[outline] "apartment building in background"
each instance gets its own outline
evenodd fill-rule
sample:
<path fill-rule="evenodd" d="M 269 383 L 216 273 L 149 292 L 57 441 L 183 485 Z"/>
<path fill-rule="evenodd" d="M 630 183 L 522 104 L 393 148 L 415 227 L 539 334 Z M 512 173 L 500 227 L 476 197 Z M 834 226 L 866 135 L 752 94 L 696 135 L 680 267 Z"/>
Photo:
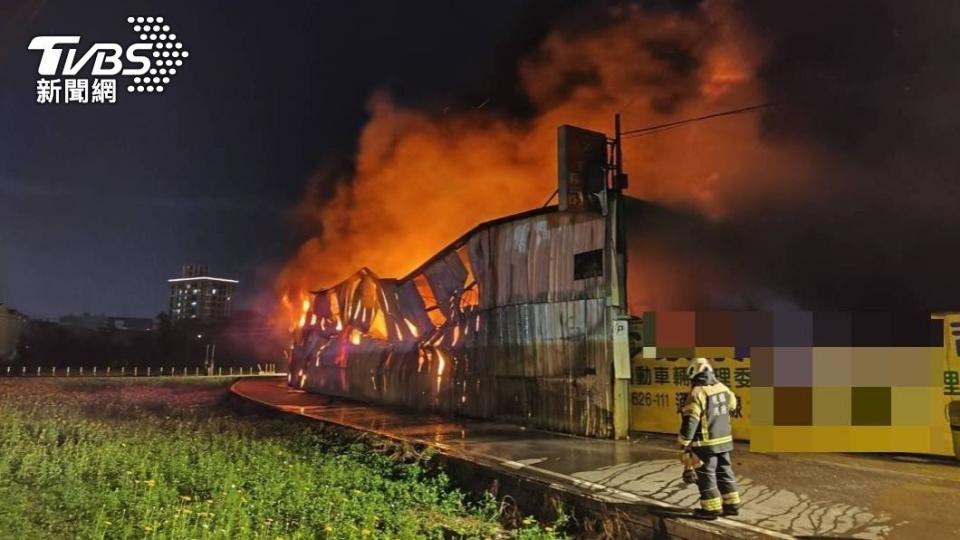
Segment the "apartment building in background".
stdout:
<path fill-rule="evenodd" d="M 192 320 L 202 323 L 213 323 L 223 321 L 231 315 L 233 295 L 239 282 L 236 280 L 211 276 L 206 265 L 190 264 L 182 266 L 181 277 L 168 279 L 170 290 L 169 305 L 169 314 L 172 322 L 184 320 Z"/>

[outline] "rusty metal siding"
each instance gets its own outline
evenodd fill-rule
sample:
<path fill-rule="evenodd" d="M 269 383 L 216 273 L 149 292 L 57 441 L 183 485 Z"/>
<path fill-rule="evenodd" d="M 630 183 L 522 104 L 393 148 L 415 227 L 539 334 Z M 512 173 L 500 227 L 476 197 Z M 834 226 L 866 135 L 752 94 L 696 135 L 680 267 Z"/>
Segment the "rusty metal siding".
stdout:
<path fill-rule="evenodd" d="M 455 250 L 451 250 L 446 256 L 427 267 L 424 271 L 437 298 L 449 298 L 453 296 L 456 290 L 462 288 L 465 284 L 467 273 Z"/>
<path fill-rule="evenodd" d="M 555 213 L 502 224 L 490 231 L 490 249 L 486 249 L 482 240 L 470 245 L 474 266 L 491 270 L 494 275 L 482 282 L 490 293 L 482 307 L 500 306 L 523 303 L 553 302 L 606 296 L 606 282 L 603 276 L 579 280 L 574 280 L 574 254 L 604 248 L 605 221 L 602 217 L 589 214 Z"/>
<path fill-rule="evenodd" d="M 496 418 L 554 430 L 600 436 L 609 435 L 610 413 L 610 382 L 612 374 L 607 366 L 606 315 L 604 298 L 543 304 L 527 304 L 497 308 L 488 312 L 493 335 L 487 345 L 495 354 Z"/>
<path fill-rule="evenodd" d="M 386 339 L 350 338 L 350 331 L 328 331 L 320 338 L 305 330 L 295 353 L 291 371 L 292 385 L 300 383 L 308 390 L 409 407 L 514 422 L 541 428 L 603 438 L 612 434 L 612 369 L 609 346 L 610 329 L 607 284 L 604 276 L 574 281 L 574 254 L 604 248 L 605 222 L 601 216 L 559 212 L 500 222 L 477 230 L 403 280 L 381 280 L 366 269 L 333 289 L 337 294 L 349 325 L 368 333 L 379 309 L 387 321 Z M 429 318 L 413 278 L 424 276 L 444 318 Z M 470 274 L 456 250 L 463 249 L 479 291 L 479 301 L 463 302 L 463 294 Z M 330 314 L 329 300 L 318 295 L 314 307 L 315 313 Z M 415 324 L 419 332 L 414 336 L 405 321 Z"/>
<path fill-rule="evenodd" d="M 398 304 L 400 311 L 400 316 L 404 319 L 414 324 L 420 333 L 430 327 L 431 323 L 424 310 L 425 306 L 412 281 L 406 281 L 395 290 L 398 297 Z"/>
<path fill-rule="evenodd" d="M 474 270 L 475 277 L 480 285 L 480 309 L 488 309 L 496 306 L 495 293 L 498 289 L 496 276 L 495 259 L 491 254 L 492 247 L 490 230 L 482 229 L 471 236 L 466 243 L 467 250 Z"/>

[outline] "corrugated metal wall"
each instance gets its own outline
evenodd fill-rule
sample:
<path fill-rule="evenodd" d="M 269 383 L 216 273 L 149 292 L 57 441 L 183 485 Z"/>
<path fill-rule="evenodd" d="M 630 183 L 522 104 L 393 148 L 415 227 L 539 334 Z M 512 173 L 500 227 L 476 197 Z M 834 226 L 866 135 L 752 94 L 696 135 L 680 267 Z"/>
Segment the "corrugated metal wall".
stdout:
<path fill-rule="evenodd" d="M 365 268 L 331 290 L 318 293 L 299 337 L 291 369 L 291 384 L 310 390 L 385 403 L 513 422 L 553 430 L 600 437 L 612 435 L 612 374 L 606 276 L 574 280 L 574 254 L 604 248 L 605 222 L 602 216 L 580 213 L 547 212 L 481 225 L 401 281 L 381 279 Z"/>

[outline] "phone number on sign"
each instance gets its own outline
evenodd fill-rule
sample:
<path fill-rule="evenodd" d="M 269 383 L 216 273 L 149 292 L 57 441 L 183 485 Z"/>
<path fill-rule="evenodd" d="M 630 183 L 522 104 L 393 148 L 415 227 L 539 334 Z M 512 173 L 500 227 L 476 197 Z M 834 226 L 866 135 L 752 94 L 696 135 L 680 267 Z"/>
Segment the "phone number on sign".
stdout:
<path fill-rule="evenodd" d="M 664 393 L 640 392 L 631 392 L 631 403 L 635 406 L 656 406 L 665 407 L 671 405 L 671 398 L 670 394 Z"/>

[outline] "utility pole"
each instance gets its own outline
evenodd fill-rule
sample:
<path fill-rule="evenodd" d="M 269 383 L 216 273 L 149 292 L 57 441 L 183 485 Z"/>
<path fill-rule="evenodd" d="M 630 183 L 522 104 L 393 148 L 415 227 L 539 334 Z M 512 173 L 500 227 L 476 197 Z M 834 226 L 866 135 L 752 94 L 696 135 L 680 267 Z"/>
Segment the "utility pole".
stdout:
<path fill-rule="evenodd" d="M 620 299 L 621 315 L 628 315 L 626 278 L 627 266 L 627 255 L 623 214 L 623 192 L 628 186 L 628 176 L 623 172 L 622 138 L 620 114 L 616 113 L 614 119 L 614 166 L 612 182 L 613 192 L 615 199 L 614 203 L 615 215 L 614 231 L 615 237 L 615 252 L 618 258 L 618 276 L 620 280 Z"/>
<path fill-rule="evenodd" d="M 628 186 L 627 175 L 623 172 L 622 153 L 622 138 L 620 113 L 614 115 L 614 136 L 612 140 L 611 162 L 608 166 L 607 194 L 608 214 L 608 238 L 611 246 L 609 250 L 610 264 L 610 284 L 612 305 L 610 307 L 609 319 L 612 325 L 613 342 L 612 355 L 614 376 L 613 385 L 613 412 L 614 436 L 619 439 L 626 438 L 629 431 L 631 361 L 629 351 L 629 312 L 627 304 L 626 251 L 623 212 L 623 191 Z"/>

